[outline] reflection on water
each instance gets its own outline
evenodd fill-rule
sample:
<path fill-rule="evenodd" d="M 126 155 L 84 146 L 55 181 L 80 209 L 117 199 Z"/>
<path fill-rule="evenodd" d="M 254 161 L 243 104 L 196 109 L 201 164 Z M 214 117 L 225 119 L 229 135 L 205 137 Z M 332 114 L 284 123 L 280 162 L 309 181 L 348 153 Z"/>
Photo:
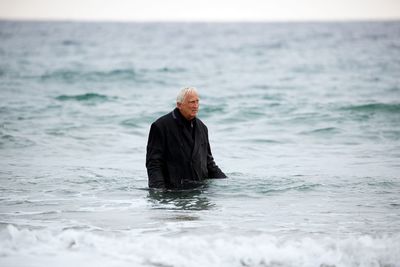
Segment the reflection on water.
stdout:
<path fill-rule="evenodd" d="M 151 203 L 152 203 L 154 208 L 159 209 L 187 210 L 206 210 L 216 206 L 203 194 L 207 186 L 205 184 L 200 188 L 193 189 L 187 190 L 169 190 L 149 189 L 148 198 Z"/>

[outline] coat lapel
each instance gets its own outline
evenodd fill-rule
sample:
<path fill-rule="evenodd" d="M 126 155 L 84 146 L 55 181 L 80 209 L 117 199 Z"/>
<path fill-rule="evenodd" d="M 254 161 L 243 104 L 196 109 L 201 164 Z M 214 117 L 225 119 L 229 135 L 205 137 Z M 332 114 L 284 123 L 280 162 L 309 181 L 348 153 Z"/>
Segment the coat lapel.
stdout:
<path fill-rule="evenodd" d="M 196 124 L 194 130 L 195 131 L 195 135 L 194 146 L 193 151 L 191 156 L 192 156 L 193 159 L 194 157 L 198 152 L 201 144 L 200 139 L 200 132 L 197 121 L 195 122 Z"/>

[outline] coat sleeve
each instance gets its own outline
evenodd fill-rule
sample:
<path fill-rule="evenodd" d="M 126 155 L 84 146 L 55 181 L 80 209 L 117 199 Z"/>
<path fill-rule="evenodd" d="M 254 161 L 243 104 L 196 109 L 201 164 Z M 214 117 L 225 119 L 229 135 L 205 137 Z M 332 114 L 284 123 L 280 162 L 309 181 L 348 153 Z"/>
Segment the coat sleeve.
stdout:
<path fill-rule="evenodd" d="M 153 123 L 150 129 L 147 147 L 146 160 L 146 165 L 148 177 L 148 184 L 150 188 L 165 188 L 165 181 L 163 173 L 163 169 L 165 165 L 164 154 L 163 136 L 161 131 L 157 125 Z"/>
<path fill-rule="evenodd" d="M 208 178 L 228 178 L 216 164 L 212 155 L 211 148 L 209 142 L 208 135 L 208 131 L 206 127 L 207 141 L 207 162 Z"/>

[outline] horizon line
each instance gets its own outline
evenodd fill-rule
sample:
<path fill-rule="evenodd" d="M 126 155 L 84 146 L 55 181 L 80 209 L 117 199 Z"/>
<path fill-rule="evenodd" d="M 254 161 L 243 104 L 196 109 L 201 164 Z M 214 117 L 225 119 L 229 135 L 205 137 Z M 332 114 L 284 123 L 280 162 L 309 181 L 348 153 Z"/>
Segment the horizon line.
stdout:
<path fill-rule="evenodd" d="M 21 22 L 55 22 L 88 23 L 222 23 L 291 23 L 348 23 L 355 22 L 353 23 L 362 22 L 395 22 L 400 21 L 400 17 L 396 18 L 395 17 L 381 18 L 345 18 L 327 19 L 315 18 L 293 19 L 228 19 L 224 20 L 206 19 L 196 19 L 192 20 L 178 19 L 174 20 L 170 19 L 145 19 L 147 20 L 139 19 L 100 19 L 78 18 L 80 19 L 72 18 L 16 18 L 4 18 L 0 17 L 0 21 Z"/>

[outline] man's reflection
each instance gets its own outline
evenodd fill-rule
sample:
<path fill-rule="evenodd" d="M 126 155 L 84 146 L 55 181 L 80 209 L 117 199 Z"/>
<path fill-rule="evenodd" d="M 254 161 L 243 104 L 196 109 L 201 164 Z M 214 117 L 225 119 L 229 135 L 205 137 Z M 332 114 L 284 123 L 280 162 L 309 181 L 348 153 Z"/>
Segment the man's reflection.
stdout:
<path fill-rule="evenodd" d="M 206 210 L 216 206 L 208 200 L 204 193 L 208 185 L 204 184 L 193 188 L 188 188 L 184 190 L 171 190 L 149 189 L 148 198 L 153 203 L 155 208 L 164 209 L 192 210 Z"/>

